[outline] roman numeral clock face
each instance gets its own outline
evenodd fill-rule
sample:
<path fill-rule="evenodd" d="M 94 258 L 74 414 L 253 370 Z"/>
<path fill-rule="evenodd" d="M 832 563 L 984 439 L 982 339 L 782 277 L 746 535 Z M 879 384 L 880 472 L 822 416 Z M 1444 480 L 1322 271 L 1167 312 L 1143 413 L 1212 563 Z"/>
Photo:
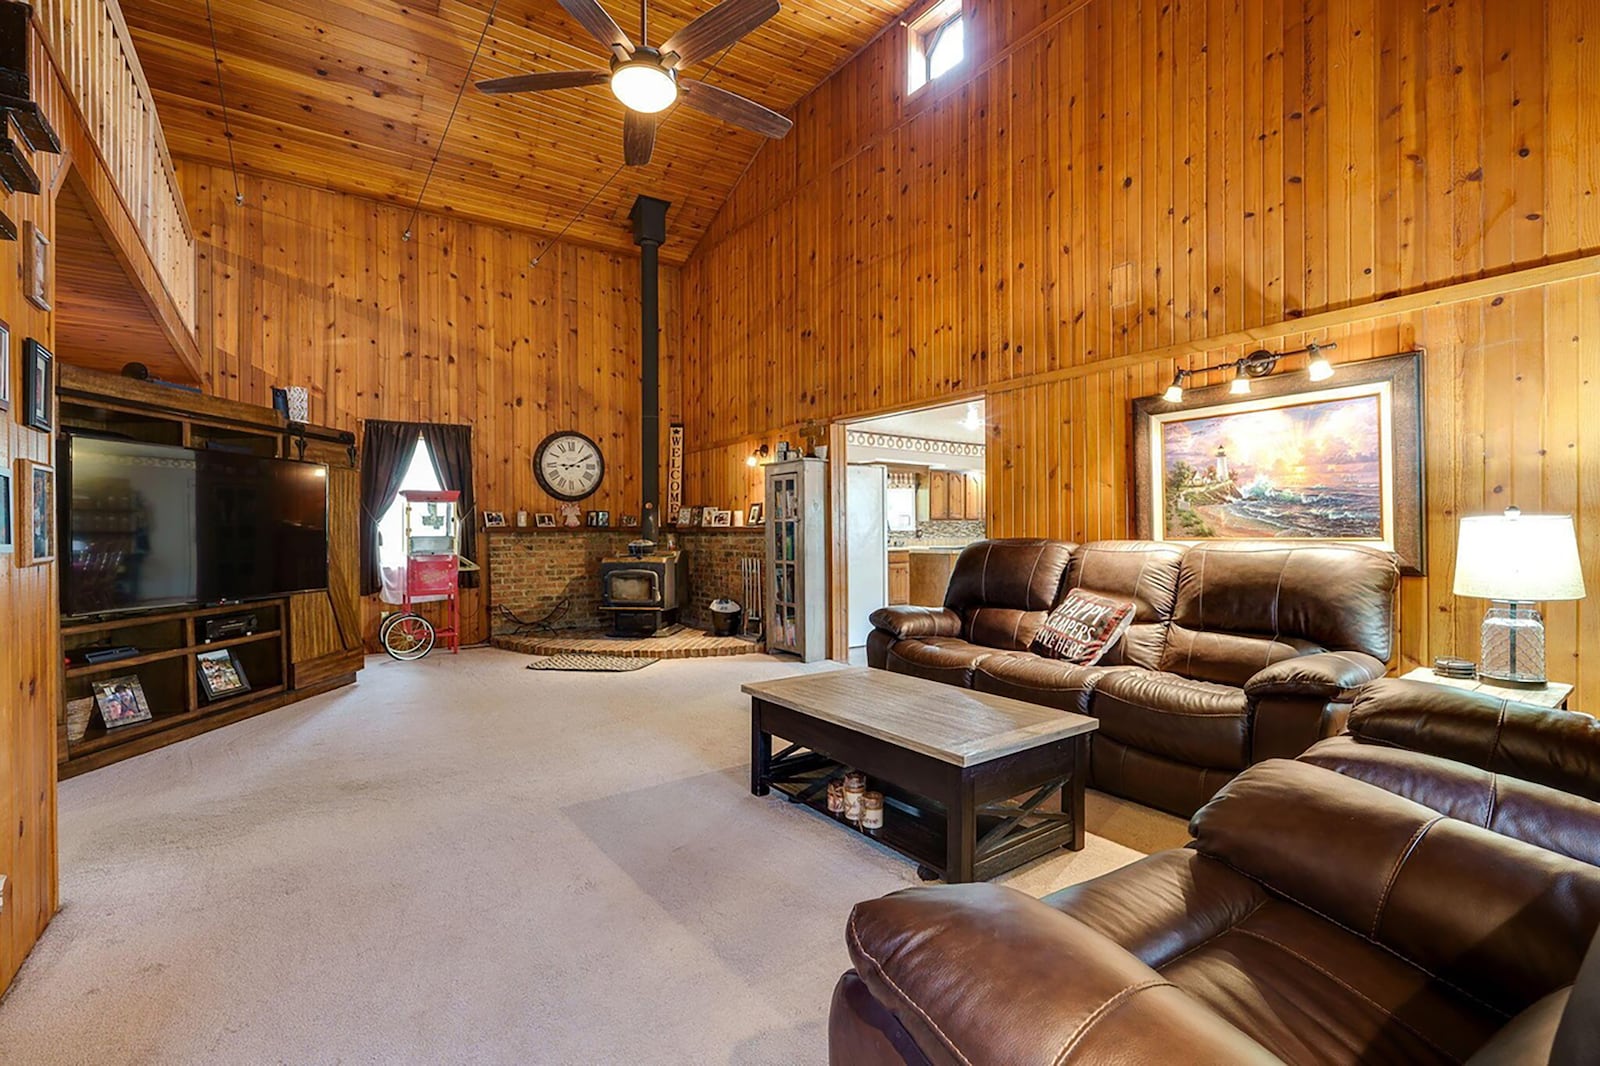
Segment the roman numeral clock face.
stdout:
<path fill-rule="evenodd" d="M 593 494 L 599 486 L 604 474 L 604 461 L 598 446 L 582 433 L 565 431 L 552 434 L 541 443 L 534 458 L 534 470 L 541 487 L 552 496 L 567 501 L 581 500 Z"/>

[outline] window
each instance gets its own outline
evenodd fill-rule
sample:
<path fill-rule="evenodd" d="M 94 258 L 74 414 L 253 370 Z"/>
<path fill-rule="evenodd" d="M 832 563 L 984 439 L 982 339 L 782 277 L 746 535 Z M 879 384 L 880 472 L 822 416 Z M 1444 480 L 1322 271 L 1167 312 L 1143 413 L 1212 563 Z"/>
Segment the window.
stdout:
<path fill-rule="evenodd" d="M 913 93 L 961 66 L 965 58 L 965 27 L 961 0 L 944 0 L 909 22 L 909 91 Z"/>
<path fill-rule="evenodd" d="M 380 565 L 385 569 L 399 569 L 405 565 L 405 552 L 403 522 L 405 502 L 399 495 L 381 517 L 378 524 Z M 431 454 L 423 438 L 419 435 L 401 485 L 401 490 L 438 490 L 442 488 L 434 468 Z"/>

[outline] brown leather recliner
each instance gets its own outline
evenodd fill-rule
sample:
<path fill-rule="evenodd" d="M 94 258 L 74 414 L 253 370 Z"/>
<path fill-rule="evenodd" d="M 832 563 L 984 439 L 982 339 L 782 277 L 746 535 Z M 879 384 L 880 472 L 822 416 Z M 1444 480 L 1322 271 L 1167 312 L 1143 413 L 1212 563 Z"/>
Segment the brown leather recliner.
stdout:
<path fill-rule="evenodd" d="M 1079 545 L 1043 540 L 999 540 L 971 544 L 958 559 L 942 608 L 889 606 L 873 613 L 868 665 L 1091 715 L 1101 722 L 1090 744 L 1092 786 L 1185 816 L 1192 813 L 1239 770 L 1261 759 L 1292 756 L 1342 728 L 1350 691 L 1384 674 L 1391 651 L 1398 568 L 1392 554 L 1354 546 L 1239 542 L 1184 546 L 1159 542 L 1103 541 Z M 1074 587 L 1134 602 L 1134 623 L 1125 637 L 1094 666 L 1084 667 L 1036 656 L 1027 648 L 1049 612 Z"/>
<path fill-rule="evenodd" d="M 1600 948 L 1591 949 L 1600 915 L 1600 721 L 1411 681 L 1378 681 L 1355 698 L 1348 735 L 1324 741 L 1296 761 L 1270 760 L 1241 773 L 1191 819 L 1191 846 L 1158 854 L 1041 900 L 988 884 L 914 888 L 856 907 L 845 937 L 855 967 L 838 982 L 830 1018 L 830 1059 L 834 1064 L 952 1063 L 1061 1064 L 1078 1062 L 1556 1064 L 1574 1066 L 1600 1057 Z"/>

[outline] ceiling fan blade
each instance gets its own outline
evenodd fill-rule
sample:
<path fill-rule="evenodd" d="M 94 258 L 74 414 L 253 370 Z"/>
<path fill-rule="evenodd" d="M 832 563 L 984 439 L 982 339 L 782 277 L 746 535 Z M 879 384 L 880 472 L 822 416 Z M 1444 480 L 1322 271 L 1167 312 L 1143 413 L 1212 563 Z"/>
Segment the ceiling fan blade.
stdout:
<path fill-rule="evenodd" d="M 646 114 L 627 110 L 624 125 L 624 147 L 625 165 L 630 166 L 645 166 L 651 161 L 660 117 L 656 114 Z"/>
<path fill-rule="evenodd" d="M 679 84 L 684 105 L 710 116 L 771 138 L 780 138 L 786 135 L 792 127 L 792 122 L 782 115 L 742 96 L 688 79 L 680 79 Z"/>
<path fill-rule="evenodd" d="M 779 11 L 779 0 L 724 0 L 720 4 L 683 27 L 667 39 L 659 48 L 671 66 L 681 68 L 714 54 L 753 31 Z M 678 59 L 672 60 L 669 53 L 676 53 Z"/>
<path fill-rule="evenodd" d="M 562 71 L 534 73 L 481 81 L 475 86 L 479 91 L 491 94 L 543 91 L 600 85 L 609 82 L 610 74 L 600 71 Z"/>
<path fill-rule="evenodd" d="M 608 49 L 620 49 L 631 54 L 635 47 L 628 37 L 596 0 L 558 0 L 563 9 Z"/>

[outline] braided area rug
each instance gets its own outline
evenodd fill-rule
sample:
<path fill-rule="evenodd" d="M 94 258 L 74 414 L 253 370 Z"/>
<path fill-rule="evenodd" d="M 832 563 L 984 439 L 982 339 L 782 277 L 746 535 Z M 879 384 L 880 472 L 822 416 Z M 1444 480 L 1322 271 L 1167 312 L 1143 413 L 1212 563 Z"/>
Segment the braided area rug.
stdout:
<path fill-rule="evenodd" d="M 652 658 L 580 653 L 566 653 L 538 659 L 528 664 L 526 669 L 595 672 L 628 672 L 643 669 L 659 660 Z"/>

